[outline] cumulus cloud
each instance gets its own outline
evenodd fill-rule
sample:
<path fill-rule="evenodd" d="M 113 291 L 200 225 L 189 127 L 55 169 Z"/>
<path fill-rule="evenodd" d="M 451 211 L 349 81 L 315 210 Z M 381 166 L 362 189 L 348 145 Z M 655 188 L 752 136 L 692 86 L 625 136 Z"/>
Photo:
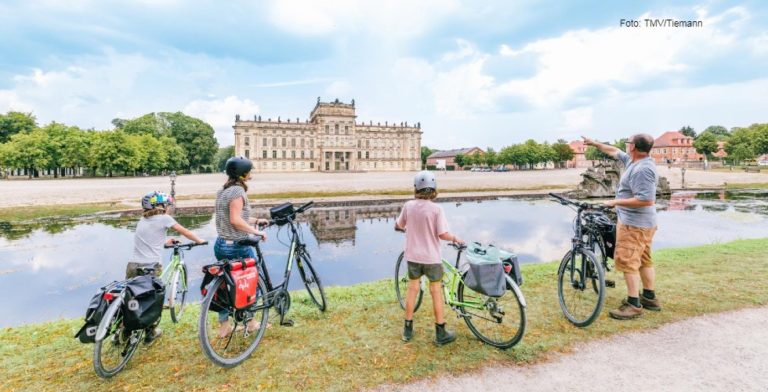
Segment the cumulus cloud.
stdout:
<path fill-rule="evenodd" d="M 249 99 L 241 99 L 235 96 L 229 96 L 223 99 L 195 100 L 188 103 L 182 110 L 185 114 L 201 119 L 211 125 L 215 130 L 218 141 L 221 146 L 229 145 L 234 143 L 233 131 L 232 127 L 234 123 L 236 114 L 240 114 L 243 119 L 251 118 L 255 115 L 260 113 L 260 109 L 258 105 Z"/>

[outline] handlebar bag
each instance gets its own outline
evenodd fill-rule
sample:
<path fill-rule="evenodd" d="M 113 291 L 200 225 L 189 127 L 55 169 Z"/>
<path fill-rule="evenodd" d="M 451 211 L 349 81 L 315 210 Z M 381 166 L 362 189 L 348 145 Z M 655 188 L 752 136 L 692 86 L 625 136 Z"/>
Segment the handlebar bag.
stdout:
<path fill-rule="evenodd" d="M 124 323 L 126 330 L 130 331 L 147 328 L 155 323 L 160 318 L 162 310 L 165 292 L 165 288 L 161 280 L 151 276 L 138 276 L 127 281 L 126 286 L 125 300 L 123 304 Z"/>
<path fill-rule="evenodd" d="M 506 281 L 504 269 L 499 254 L 499 249 L 491 245 L 484 247 L 478 243 L 474 243 L 469 245 L 465 254 L 468 261 L 469 267 L 464 278 L 465 285 L 474 291 L 492 297 L 499 297 L 504 294 L 506 287 Z"/>
<path fill-rule="evenodd" d="M 293 204 L 288 202 L 271 208 L 270 211 L 270 216 L 272 220 L 274 220 L 277 225 L 282 225 L 288 223 L 288 219 L 295 215 L 295 210 Z"/>
<path fill-rule="evenodd" d="M 85 318 L 85 322 L 81 329 L 76 333 L 74 337 L 79 339 L 81 343 L 95 343 L 95 336 L 97 328 L 107 309 L 109 304 L 104 298 L 104 287 L 102 287 L 91 299 L 87 308 Z"/>

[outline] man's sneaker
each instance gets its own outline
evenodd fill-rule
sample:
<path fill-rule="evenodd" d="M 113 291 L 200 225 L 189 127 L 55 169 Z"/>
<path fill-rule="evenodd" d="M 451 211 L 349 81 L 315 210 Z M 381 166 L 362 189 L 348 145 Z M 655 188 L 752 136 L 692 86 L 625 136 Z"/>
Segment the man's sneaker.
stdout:
<path fill-rule="evenodd" d="M 643 308 L 652 311 L 661 311 L 661 307 L 660 302 L 658 299 L 659 298 L 649 299 L 645 297 L 642 294 L 638 297 L 640 298 L 640 302 Z"/>
<path fill-rule="evenodd" d="M 445 329 L 445 323 L 441 324 L 435 324 L 436 328 L 436 337 L 434 343 L 441 346 L 455 341 L 456 337 L 455 333 Z"/>
<path fill-rule="evenodd" d="M 154 329 L 147 331 L 146 332 L 144 340 L 144 344 L 148 346 L 152 345 L 162 334 L 162 330 L 158 328 L 154 328 Z"/>
<path fill-rule="evenodd" d="M 406 320 L 404 324 L 404 327 L 401 339 L 405 342 L 409 342 L 413 337 L 413 323 Z"/>
<path fill-rule="evenodd" d="M 628 320 L 636 318 L 642 315 L 643 311 L 642 307 L 636 307 L 628 303 L 626 299 L 624 299 L 621 306 L 617 309 L 609 311 L 609 315 L 613 318 L 619 320 Z"/>

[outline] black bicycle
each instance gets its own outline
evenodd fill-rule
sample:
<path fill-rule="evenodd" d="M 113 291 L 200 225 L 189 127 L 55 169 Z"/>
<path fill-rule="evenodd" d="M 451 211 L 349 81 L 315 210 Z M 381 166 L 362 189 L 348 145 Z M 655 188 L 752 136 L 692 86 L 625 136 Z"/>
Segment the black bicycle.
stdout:
<path fill-rule="evenodd" d="M 585 327 L 591 324 L 599 315 L 604 303 L 606 286 L 613 287 L 613 282 L 605 280 L 605 274 L 609 269 L 608 258 L 613 256 L 613 251 L 615 239 L 615 223 L 612 217 L 613 211 L 609 208 L 601 205 L 579 202 L 567 199 L 552 193 L 548 193 L 557 202 L 563 205 L 575 208 L 577 214 L 574 221 L 573 228 L 574 233 L 571 248 L 564 256 L 558 268 L 558 298 L 563 313 L 570 322 L 579 327 Z"/>
<path fill-rule="evenodd" d="M 311 300 L 321 311 L 325 311 L 327 306 L 324 290 L 320 279 L 311 263 L 311 258 L 303 241 L 301 227 L 296 221 L 297 215 L 311 208 L 313 201 L 295 209 L 290 202 L 271 209 L 271 220 L 268 226 L 276 225 L 289 228 L 291 237 L 283 280 L 279 285 L 274 285 L 269 275 L 259 243 L 262 238 L 258 236 L 253 236 L 238 242 L 239 245 L 252 246 L 255 250 L 259 277 L 256 292 L 256 302 L 247 309 L 236 309 L 229 294 L 234 283 L 225 270 L 233 265 L 227 261 L 205 267 L 205 273 L 216 276 L 208 287 L 202 303 L 198 329 L 198 334 L 204 354 L 214 363 L 225 368 L 230 368 L 238 365 L 250 356 L 260 343 L 266 330 L 269 326 L 269 308 L 275 308 L 281 326 L 293 326 L 293 321 L 285 318 L 291 304 L 291 297 L 288 288 L 294 260 L 297 266 L 302 279 Z M 231 330 L 222 332 L 220 321 L 224 314 L 233 316 L 234 321 Z"/>

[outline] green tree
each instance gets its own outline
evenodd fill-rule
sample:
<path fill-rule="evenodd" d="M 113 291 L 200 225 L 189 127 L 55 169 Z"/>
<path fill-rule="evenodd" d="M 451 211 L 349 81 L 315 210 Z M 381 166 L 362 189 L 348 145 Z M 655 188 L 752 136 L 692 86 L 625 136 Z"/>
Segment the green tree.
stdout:
<path fill-rule="evenodd" d="M 454 161 L 456 165 L 463 169 L 464 166 L 467 165 L 466 158 L 468 157 L 461 153 L 459 153 L 454 157 Z"/>
<path fill-rule="evenodd" d="M 563 140 L 559 140 L 559 141 L 551 146 L 554 152 L 555 156 L 555 161 L 559 167 L 565 167 L 566 162 L 572 160 L 574 156 L 573 150 L 568 143 Z"/>
<path fill-rule="evenodd" d="M 217 171 L 221 172 L 225 170 L 226 161 L 230 158 L 234 156 L 234 146 L 227 146 L 219 149 L 215 158 L 215 162 L 217 162 Z"/>
<path fill-rule="evenodd" d="M 140 163 L 136 158 L 135 143 L 130 142 L 127 134 L 119 129 L 114 131 L 105 131 L 97 133 L 91 146 L 89 157 L 89 165 L 102 171 L 107 177 L 112 177 L 114 173 L 121 171 L 125 173 L 137 169 Z"/>
<path fill-rule="evenodd" d="M 427 163 L 427 158 L 435 152 L 438 150 L 436 150 L 430 149 L 430 148 L 426 146 L 422 146 L 420 151 L 422 164 L 422 168 L 425 168 Z"/>
<path fill-rule="evenodd" d="M 718 150 L 718 145 L 716 135 L 710 132 L 704 131 L 694 140 L 693 145 L 697 152 L 704 155 L 705 159 Z"/>
<path fill-rule="evenodd" d="M 0 144 L 8 142 L 14 134 L 30 132 L 37 128 L 36 117 L 30 113 L 26 113 L 10 111 L 5 114 L 0 114 Z"/>
<path fill-rule="evenodd" d="M 74 172 L 78 168 L 89 167 L 89 153 L 92 141 L 95 137 L 95 131 L 83 131 L 75 127 L 70 127 L 68 133 L 66 141 L 62 147 L 63 149 L 61 162 L 61 166 L 71 168 Z"/>
<path fill-rule="evenodd" d="M 495 166 L 498 162 L 499 161 L 498 156 L 494 149 L 488 147 L 486 152 L 483 157 L 483 162 L 487 165 L 491 167 Z"/>
<path fill-rule="evenodd" d="M 754 150 L 757 155 L 768 154 L 768 124 L 753 124 L 747 129 L 750 129 L 752 133 L 753 137 L 753 146 Z"/>
<path fill-rule="evenodd" d="M 679 131 L 684 135 L 690 137 L 695 138 L 697 134 L 696 134 L 695 130 L 691 127 L 686 125 L 686 126 L 681 127 Z"/>
<path fill-rule="evenodd" d="M 727 139 L 730 135 L 729 131 L 725 128 L 725 127 L 717 125 L 713 125 L 715 126 L 710 126 L 705 129 L 702 133 L 710 133 L 714 135 L 717 139 L 719 141 L 721 141 Z"/>
<path fill-rule="evenodd" d="M 215 155 L 218 150 L 218 144 L 214 136 L 214 130 L 210 125 L 197 118 L 191 117 L 180 112 L 172 113 L 163 112 L 159 113 L 150 113 L 135 119 L 125 122 L 122 126 L 122 130 L 129 134 L 151 134 L 157 138 L 166 137 L 173 137 L 186 154 L 188 171 L 199 171 L 204 167 L 211 167 L 215 165 Z"/>
<path fill-rule="evenodd" d="M 751 128 L 733 128 L 731 131 L 731 136 L 725 146 L 725 150 L 729 157 L 735 164 L 739 164 L 741 161 L 754 158 L 756 154 L 753 144 L 755 137 L 755 130 Z"/>
<path fill-rule="evenodd" d="M 19 133 L 13 135 L 6 149 L 8 166 L 18 168 L 26 168 L 28 173 L 29 178 L 38 177 L 38 170 L 47 166 L 50 159 L 46 150 L 46 142 L 44 132 L 39 132 Z"/>

